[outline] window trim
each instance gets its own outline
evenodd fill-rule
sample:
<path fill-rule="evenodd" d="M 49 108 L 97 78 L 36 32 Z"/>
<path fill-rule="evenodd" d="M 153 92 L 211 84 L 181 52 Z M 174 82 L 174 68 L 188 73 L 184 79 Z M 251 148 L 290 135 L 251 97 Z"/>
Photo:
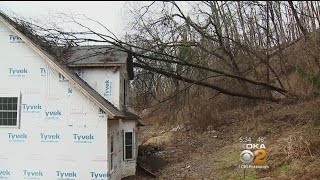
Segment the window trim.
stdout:
<path fill-rule="evenodd" d="M 15 97 L 19 98 L 17 100 L 17 124 L 14 126 L 6 126 L 0 125 L 0 128 L 18 128 L 19 130 L 21 123 L 20 124 L 21 120 L 21 98 L 22 100 L 21 96 L 22 98 L 21 92 L 19 93 L 0 93 L 0 97 L 5 97 L 3 98 L 10 97 Z"/>
<path fill-rule="evenodd" d="M 135 159 L 135 147 L 134 149 L 135 141 L 135 134 L 133 130 L 127 130 L 129 131 L 124 131 L 123 148 L 123 157 L 124 161 L 134 161 Z M 131 144 L 132 152 L 131 150 L 132 154 L 132 158 L 130 158 L 130 159 L 126 157 L 126 152 L 127 146 L 125 141 L 126 135 L 126 133 L 130 133 L 132 134 L 131 138 L 132 136 L 132 146 Z"/>

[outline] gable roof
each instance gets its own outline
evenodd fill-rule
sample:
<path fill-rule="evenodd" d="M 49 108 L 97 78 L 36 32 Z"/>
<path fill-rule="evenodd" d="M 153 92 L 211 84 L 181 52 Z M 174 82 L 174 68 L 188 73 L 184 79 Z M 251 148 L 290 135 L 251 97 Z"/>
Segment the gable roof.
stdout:
<path fill-rule="evenodd" d="M 95 45 L 93 46 L 77 46 L 69 48 L 65 54 L 64 52 L 64 54 L 68 67 L 72 67 L 95 66 L 113 66 L 117 65 L 120 66 L 125 64 L 127 60 L 128 54 L 128 53 L 122 51 L 117 47 L 113 45 Z"/>
<path fill-rule="evenodd" d="M 5 15 L 0 12 L 0 21 L 8 27 L 12 31 L 22 39 L 27 44 L 43 58 L 46 62 L 60 73 L 74 86 L 83 94 L 91 100 L 98 106 L 103 110 L 108 113 L 109 116 L 113 119 L 127 119 L 138 120 L 142 118 L 138 115 L 132 116 L 126 115 L 126 111 L 121 111 L 117 109 L 114 105 L 104 98 L 87 83 L 83 80 L 65 65 L 59 62 L 57 57 L 52 54 L 46 50 L 44 50 L 23 33 L 18 30 L 18 24 L 13 21 Z"/>
<path fill-rule="evenodd" d="M 64 54 L 64 60 L 68 67 L 95 67 L 122 66 L 126 65 L 126 70 L 128 74 L 128 79 L 132 81 L 134 77 L 133 66 L 133 62 L 131 54 L 125 52 L 117 46 L 113 45 L 93 45 L 89 46 L 77 46 L 68 48 Z"/>

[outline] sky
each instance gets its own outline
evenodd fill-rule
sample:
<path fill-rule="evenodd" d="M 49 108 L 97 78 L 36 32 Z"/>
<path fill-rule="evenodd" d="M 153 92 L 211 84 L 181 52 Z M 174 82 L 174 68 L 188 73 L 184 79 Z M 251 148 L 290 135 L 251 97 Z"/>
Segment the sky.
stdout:
<path fill-rule="evenodd" d="M 104 25 L 113 32 L 116 36 L 120 37 L 124 36 L 125 32 L 126 24 L 126 15 L 127 11 L 125 7 L 126 2 L 122 1 L 0 1 L 0 10 L 4 11 L 5 13 L 9 12 L 13 12 L 19 16 L 26 18 L 41 19 L 47 19 L 53 15 L 58 13 L 77 14 L 84 14 L 90 18 L 98 21 Z"/>

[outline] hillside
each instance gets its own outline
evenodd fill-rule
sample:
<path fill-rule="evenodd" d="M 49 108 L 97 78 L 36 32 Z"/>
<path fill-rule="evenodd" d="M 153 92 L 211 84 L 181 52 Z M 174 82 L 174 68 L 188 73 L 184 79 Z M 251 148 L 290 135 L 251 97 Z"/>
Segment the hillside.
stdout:
<path fill-rule="evenodd" d="M 271 167 L 267 170 L 255 170 L 251 169 L 246 171 L 246 179 L 320 179 L 320 174 L 317 170 L 320 164 L 320 152 L 318 148 L 320 144 L 320 98 L 311 98 L 294 101 L 284 101 L 280 103 L 262 103 L 254 107 L 241 108 L 226 112 L 222 115 L 224 120 L 218 128 L 204 131 L 189 130 L 183 129 L 175 131 L 174 127 L 159 125 L 149 122 L 149 126 L 145 127 L 141 130 L 143 146 L 150 145 L 160 149 L 155 154 L 165 159 L 168 163 L 158 174 L 158 179 L 243 179 L 243 170 L 235 168 L 235 164 L 240 164 L 239 156 L 241 151 L 238 137 L 247 136 L 254 138 L 261 136 L 266 137 L 267 155 L 267 164 Z"/>
<path fill-rule="evenodd" d="M 320 99 L 318 91 L 317 71 L 318 67 L 314 64 L 320 53 L 319 47 L 320 41 L 319 32 L 314 32 L 310 41 L 301 40 L 288 47 L 284 52 L 287 63 L 283 76 L 289 77 L 285 84 L 291 91 L 299 95 L 284 99 L 279 102 L 256 102 L 243 104 L 217 112 L 211 111 L 215 115 L 208 125 L 208 119 L 197 119 L 197 123 L 189 123 L 182 120 L 173 122 L 163 118 L 166 113 L 157 111 L 146 115 L 146 126 L 140 130 L 141 138 L 140 154 L 142 164 L 150 169 L 157 171 L 157 179 L 275 179 L 320 179 L 320 174 L 318 170 L 320 165 L 320 123 Z M 250 137 L 254 140 L 261 136 L 266 138 L 267 165 L 269 165 L 269 169 L 249 169 L 245 170 L 236 168 L 240 161 L 240 137 Z M 151 177 L 139 175 L 133 179 L 150 179 Z M 238 104 L 237 99 L 230 100 L 229 104 Z M 162 167 L 158 172 L 156 167 Z"/>

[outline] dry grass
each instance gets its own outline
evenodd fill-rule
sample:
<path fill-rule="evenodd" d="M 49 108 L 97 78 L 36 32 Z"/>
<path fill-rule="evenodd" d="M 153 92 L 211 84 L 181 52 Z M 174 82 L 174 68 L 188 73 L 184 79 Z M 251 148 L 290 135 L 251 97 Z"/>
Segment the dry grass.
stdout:
<path fill-rule="evenodd" d="M 305 98 L 307 99 L 290 100 L 277 103 L 263 103 L 241 107 L 222 112 L 212 112 L 216 114 L 215 120 L 218 120 L 219 124 L 212 124 L 204 133 L 195 129 L 176 131 L 167 145 L 162 147 L 164 149 L 162 154 L 169 163 L 160 174 L 160 179 L 173 178 L 192 178 L 197 179 L 201 178 L 214 179 L 243 179 L 243 171 L 233 167 L 234 164 L 239 164 L 239 154 L 241 150 L 239 147 L 239 136 L 249 136 L 254 139 L 260 136 L 265 136 L 268 156 L 267 163 L 271 168 L 267 170 L 248 170 L 246 179 L 257 179 L 261 178 L 278 179 L 320 179 L 320 174 L 317 170 L 320 164 L 320 152 L 319 148 L 320 144 L 320 98 Z M 172 127 L 170 124 L 156 123 L 151 127 L 146 127 L 154 133 L 148 137 L 161 136 L 171 131 Z M 209 129 L 214 130 L 214 134 L 208 131 Z"/>
<path fill-rule="evenodd" d="M 192 157 L 184 159 L 180 157 L 178 161 L 171 164 L 169 168 L 174 168 L 175 172 L 168 169 L 164 171 L 164 177 L 170 177 L 170 173 L 175 173 L 189 164 L 194 164 L 198 173 L 203 175 L 198 177 L 207 177 L 211 175 L 217 179 L 234 179 L 242 174 L 229 166 L 239 160 L 238 156 L 240 152 L 238 145 L 240 136 L 248 136 L 255 139 L 260 136 L 267 137 L 268 164 L 271 168 L 266 171 L 256 171 L 252 172 L 250 177 L 254 179 L 267 177 L 271 179 L 320 179 L 320 171 L 318 171 L 320 164 L 320 98 L 314 94 L 319 91 L 314 85 L 302 78 L 300 74 L 295 70 L 295 65 L 299 65 L 310 74 L 318 73 L 319 68 L 315 60 L 320 58 L 320 32 L 312 34 L 311 42 L 300 41 L 284 51 L 286 63 L 281 78 L 285 83 L 285 87 L 294 93 L 299 95 L 298 98 L 286 99 L 278 103 L 248 101 L 243 99 L 212 94 L 212 91 L 208 91 L 193 89 L 193 95 L 187 99 L 179 99 L 186 101 L 181 101 L 164 104 L 151 114 L 147 122 L 153 125 L 155 131 L 169 131 L 178 125 L 185 127 L 182 131 L 177 132 L 172 144 L 168 145 L 167 149 L 175 149 L 185 157 Z M 209 130 L 215 129 L 219 138 L 213 140 L 211 136 L 201 135 L 201 133 Z M 189 177 L 197 177 L 184 169 L 181 173 L 191 174 Z M 204 167 L 199 163 L 210 164 L 211 168 Z M 176 154 L 167 157 L 177 159 Z M 194 161 L 194 153 L 198 153 Z M 210 160 L 214 158 L 217 162 Z M 182 139 L 187 136 L 187 140 Z M 208 157 L 202 161 L 203 157 Z M 216 147 L 211 149 L 207 147 Z M 218 158 L 215 154 L 219 154 Z"/>

